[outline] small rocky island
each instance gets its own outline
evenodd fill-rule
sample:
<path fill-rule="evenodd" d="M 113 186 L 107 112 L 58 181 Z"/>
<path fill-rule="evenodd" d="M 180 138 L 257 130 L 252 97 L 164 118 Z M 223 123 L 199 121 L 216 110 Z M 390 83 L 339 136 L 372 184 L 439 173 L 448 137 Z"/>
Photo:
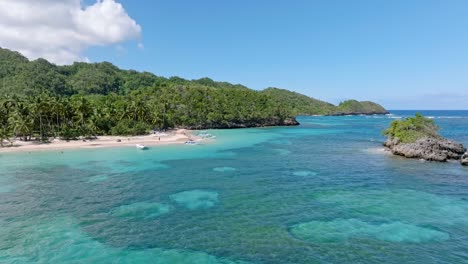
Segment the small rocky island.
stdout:
<path fill-rule="evenodd" d="M 430 161 L 445 162 L 449 160 L 459 160 L 462 165 L 468 166 L 468 153 L 462 144 L 443 138 L 438 132 L 438 127 L 433 120 L 425 117 L 420 114 L 416 114 L 416 116 L 400 120 L 393 121 L 388 129 L 383 132 L 388 138 L 384 145 L 395 155 L 403 156 L 407 158 L 423 159 Z"/>

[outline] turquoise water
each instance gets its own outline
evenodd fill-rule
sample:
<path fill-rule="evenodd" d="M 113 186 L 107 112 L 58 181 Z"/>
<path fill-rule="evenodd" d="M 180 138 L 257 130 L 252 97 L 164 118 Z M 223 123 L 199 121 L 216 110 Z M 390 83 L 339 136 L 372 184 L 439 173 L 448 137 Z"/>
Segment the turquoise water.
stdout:
<path fill-rule="evenodd" d="M 380 131 L 396 118 L 413 114 L 409 111 L 393 111 L 391 116 L 317 117 L 299 117 L 300 127 L 209 131 L 217 137 L 215 141 L 203 145 L 154 147 L 147 151 L 140 151 L 134 148 L 122 148 L 12 154 L 0 154 L 0 263 L 357 263 L 468 263 L 468 169 L 454 163 L 441 164 L 393 157 L 382 151 Z M 468 145 L 468 112 L 458 111 L 424 112 L 441 126 L 442 134 Z"/>

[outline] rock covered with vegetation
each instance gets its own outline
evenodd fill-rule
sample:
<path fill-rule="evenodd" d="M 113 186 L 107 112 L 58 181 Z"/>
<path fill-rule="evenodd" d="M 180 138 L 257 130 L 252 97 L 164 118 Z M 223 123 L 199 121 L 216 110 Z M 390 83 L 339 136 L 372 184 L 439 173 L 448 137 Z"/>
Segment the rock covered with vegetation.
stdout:
<path fill-rule="evenodd" d="M 296 116 L 299 115 L 359 115 L 388 114 L 388 111 L 380 105 L 373 102 L 366 101 L 348 100 L 341 103 L 338 106 L 294 92 L 283 89 L 275 88 L 267 88 L 262 92 L 271 97 L 274 102 L 283 106 L 286 111 Z"/>
<path fill-rule="evenodd" d="M 400 120 L 393 121 L 388 129 L 383 132 L 388 138 L 384 145 L 390 149 L 393 154 L 403 156 L 407 158 L 415 158 L 433 161 L 445 162 L 448 160 L 460 160 L 465 152 L 466 150 L 463 145 L 450 140 L 446 139 L 439 135 L 437 126 L 433 120 L 426 118 L 420 114 L 416 114 L 416 116 Z"/>
<path fill-rule="evenodd" d="M 193 80 L 186 80 L 178 77 L 164 78 L 151 73 L 120 69 L 108 62 L 98 63 L 75 63 L 71 65 L 59 66 L 42 59 L 30 61 L 19 53 L 0 48 L 0 141 L 14 136 L 23 140 L 38 139 L 47 140 L 53 137 L 72 139 L 82 136 L 91 137 L 98 135 L 136 135 L 145 134 L 154 129 L 181 128 L 199 129 L 214 128 L 235 128 L 269 126 L 298 125 L 295 116 L 300 114 L 311 115 L 336 114 L 341 113 L 340 107 L 303 95 L 285 90 L 273 88 L 260 91 L 250 89 L 242 85 L 214 81 L 208 78 Z"/>
<path fill-rule="evenodd" d="M 363 114 L 367 115 L 372 114 L 388 114 L 389 112 L 384 108 L 380 105 L 373 102 L 367 101 L 346 100 L 348 101 L 341 102 L 338 106 L 336 111 L 337 111 L 336 115 L 359 115 Z"/>

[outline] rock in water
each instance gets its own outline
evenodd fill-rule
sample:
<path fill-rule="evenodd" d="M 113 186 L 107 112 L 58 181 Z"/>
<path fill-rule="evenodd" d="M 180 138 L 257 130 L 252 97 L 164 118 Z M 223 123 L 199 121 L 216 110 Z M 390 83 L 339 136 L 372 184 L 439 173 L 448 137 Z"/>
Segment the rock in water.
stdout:
<path fill-rule="evenodd" d="M 419 139 L 412 143 L 401 143 L 397 138 L 390 138 L 383 144 L 391 150 L 393 154 L 403 156 L 407 158 L 413 158 L 422 159 L 430 161 L 446 162 L 446 161 L 451 159 L 455 160 L 459 160 L 465 152 L 466 150 L 463 145 L 443 138 L 424 137 Z"/>
<path fill-rule="evenodd" d="M 401 120 L 396 120 L 391 123 L 389 128 L 382 132 L 383 134 L 388 136 L 388 140 L 383 144 L 391 150 L 394 155 L 399 155 L 408 158 L 413 158 L 422 159 L 430 161 L 446 162 L 448 160 L 460 160 L 464 154 L 466 150 L 463 145 L 444 138 L 438 133 L 439 128 L 432 119 L 426 118 L 419 113 L 412 117 Z"/>
<path fill-rule="evenodd" d="M 286 126 L 295 126 L 299 125 L 299 122 L 294 118 L 285 118 L 287 119 L 283 120 L 281 125 Z"/>
<path fill-rule="evenodd" d="M 468 166 L 468 152 L 466 153 L 462 156 L 460 161 L 462 165 L 467 166 Z"/>

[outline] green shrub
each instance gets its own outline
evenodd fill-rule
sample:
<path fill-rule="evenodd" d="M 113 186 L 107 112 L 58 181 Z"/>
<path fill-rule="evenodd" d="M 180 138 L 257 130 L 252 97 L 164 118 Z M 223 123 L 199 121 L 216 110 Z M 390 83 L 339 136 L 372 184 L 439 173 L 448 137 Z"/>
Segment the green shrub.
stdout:
<path fill-rule="evenodd" d="M 63 126 L 63 127 L 60 132 L 60 138 L 64 140 L 76 140 L 80 135 L 80 131 L 79 129 L 68 126 Z"/>
<path fill-rule="evenodd" d="M 111 134 L 114 135 L 141 135 L 148 134 L 149 130 L 151 129 L 149 125 L 143 122 L 139 122 L 125 119 L 118 122 L 116 126 L 111 129 Z"/>
<path fill-rule="evenodd" d="M 423 137 L 440 137 L 438 133 L 439 128 L 432 119 L 427 118 L 423 116 L 418 112 L 414 117 L 407 118 L 402 120 L 396 120 L 392 122 L 389 128 L 383 131 L 383 134 L 391 138 L 398 138 L 401 142 L 405 143 L 409 143 L 414 142 L 419 139 Z"/>

